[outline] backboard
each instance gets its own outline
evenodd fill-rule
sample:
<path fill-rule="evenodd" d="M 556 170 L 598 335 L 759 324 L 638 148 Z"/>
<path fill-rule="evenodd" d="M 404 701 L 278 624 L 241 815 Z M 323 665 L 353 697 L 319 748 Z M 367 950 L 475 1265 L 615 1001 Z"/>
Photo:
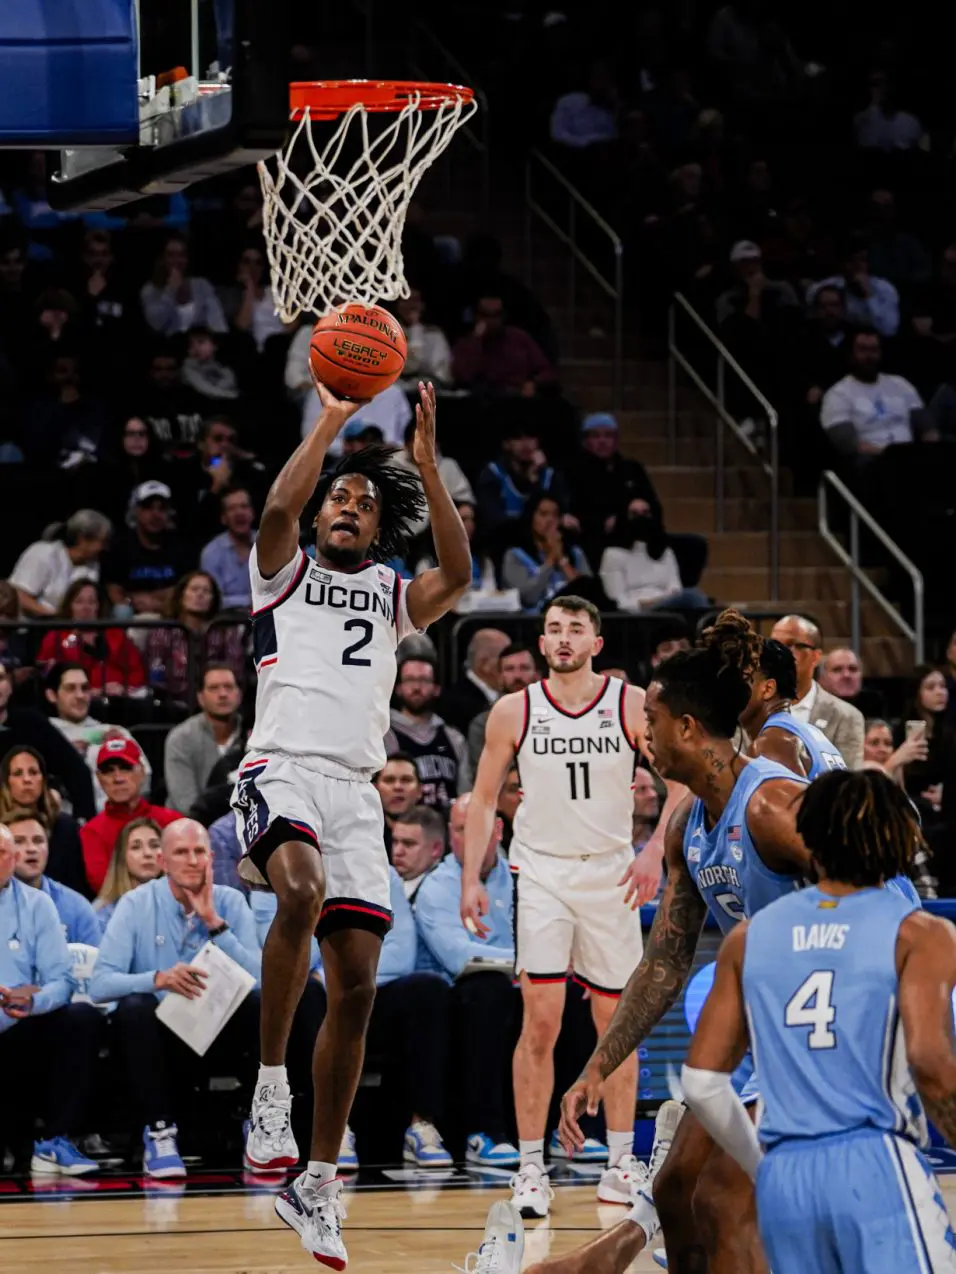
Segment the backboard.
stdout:
<path fill-rule="evenodd" d="M 147 195 L 173 193 L 190 184 L 255 162 L 274 152 L 282 142 L 289 122 L 287 17 L 291 0 L 83 0 L 79 5 L 57 0 L 20 0 L 0 6 L 0 146 L 57 151 L 49 198 L 58 209 L 110 209 Z"/>

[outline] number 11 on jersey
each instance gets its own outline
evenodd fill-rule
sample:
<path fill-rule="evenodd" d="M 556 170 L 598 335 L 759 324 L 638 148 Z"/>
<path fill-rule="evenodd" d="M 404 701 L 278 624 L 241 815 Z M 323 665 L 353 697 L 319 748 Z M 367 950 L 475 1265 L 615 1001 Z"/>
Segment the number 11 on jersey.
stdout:
<path fill-rule="evenodd" d="M 566 767 L 569 774 L 570 788 L 570 799 L 575 800 L 579 799 L 579 792 L 578 771 L 580 771 L 580 798 L 586 800 L 591 798 L 590 783 L 590 762 L 567 762 Z"/>

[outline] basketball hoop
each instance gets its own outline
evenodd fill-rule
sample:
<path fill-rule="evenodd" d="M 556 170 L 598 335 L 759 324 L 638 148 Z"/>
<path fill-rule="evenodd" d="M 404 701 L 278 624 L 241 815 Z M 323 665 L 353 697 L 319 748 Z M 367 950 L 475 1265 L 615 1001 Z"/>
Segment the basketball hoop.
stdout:
<path fill-rule="evenodd" d="M 258 166 L 263 196 L 263 223 L 277 312 L 285 322 L 294 322 L 303 312 L 323 313 L 350 300 L 372 305 L 410 294 L 404 275 L 401 241 L 408 207 L 424 172 L 447 147 L 457 129 L 473 115 L 478 106 L 471 88 L 439 83 L 352 80 L 290 84 L 290 118 L 295 125 L 285 149 Z M 313 124 L 340 119 L 321 149 Z M 394 114 L 393 120 L 370 136 L 369 115 Z M 358 158 L 342 159 L 346 146 L 358 147 Z"/>

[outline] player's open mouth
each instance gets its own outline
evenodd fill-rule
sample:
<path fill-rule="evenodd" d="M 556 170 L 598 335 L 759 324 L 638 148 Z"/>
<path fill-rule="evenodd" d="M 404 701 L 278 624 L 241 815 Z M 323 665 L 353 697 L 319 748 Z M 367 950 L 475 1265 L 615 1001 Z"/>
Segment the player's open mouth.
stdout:
<path fill-rule="evenodd" d="M 350 522 L 340 520 L 333 523 L 332 532 L 345 532 L 356 536 L 358 532 L 358 525 Z"/>

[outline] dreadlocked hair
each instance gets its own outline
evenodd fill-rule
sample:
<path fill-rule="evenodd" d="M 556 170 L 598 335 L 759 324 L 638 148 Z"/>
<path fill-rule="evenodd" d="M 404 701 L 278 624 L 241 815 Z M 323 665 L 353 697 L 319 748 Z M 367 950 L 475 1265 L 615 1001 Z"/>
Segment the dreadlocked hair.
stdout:
<path fill-rule="evenodd" d="M 334 468 L 322 477 L 316 488 L 315 497 L 320 509 L 336 479 L 354 474 L 360 475 L 374 484 L 381 496 L 381 510 L 378 534 L 368 551 L 372 560 L 383 562 L 403 555 L 415 525 L 425 515 L 427 506 L 420 479 L 416 474 L 394 464 L 393 459 L 399 449 L 386 444 L 373 444 L 342 458 Z"/>
<path fill-rule="evenodd" d="M 916 809 L 904 791 L 887 776 L 876 770 L 848 771 L 835 770 L 822 775 L 809 786 L 803 796 L 796 817 L 796 829 L 806 847 L 829 879 L 860 887 L 873 886 L 899 875 L 909 875 L 916 854 L 928 852 Z"/>
<path fill-rule="evenodd" d="M 696 719 L 710 735 L 722 738 L 733 738 L 741 715 L 750 700 L 750 682 L 758 662 L 762 639 L 745 618 L 734 610 L 725 610 L 701 635 L 697 649 L 677 653 L 655 669 L 654 678 L 662 687 L 660 698 L 673 716 L 689 715 Z"/>
<path fill-rule="evenodd" d="M 759 668 L 764 677 L 775 681 L 779 696 L 786 700 L 794 701 L 797 697 L 797 676 L 795 659 L 790 648 L 772 638 L 766 638 L 763 642 L 759 658 Z"/>

